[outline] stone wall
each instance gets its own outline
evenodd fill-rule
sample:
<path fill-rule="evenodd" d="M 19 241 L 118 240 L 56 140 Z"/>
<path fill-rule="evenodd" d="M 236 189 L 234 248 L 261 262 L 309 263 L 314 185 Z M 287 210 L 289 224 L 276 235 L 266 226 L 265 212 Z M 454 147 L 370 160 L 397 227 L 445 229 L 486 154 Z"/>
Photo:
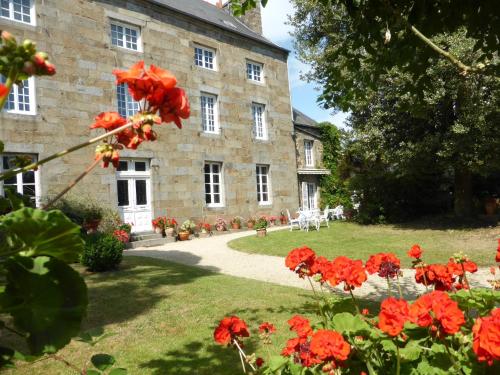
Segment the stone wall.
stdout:
<path fill-rule="evenodd" d="M 295 143 L 296 151 L 297 167 L 298 169 L 307 168 L 314 168 L 319 169 L 324 168 L 323 159 L 323 146 L 320 140 L 316 137 L 310 134 L 295 128 Z M 313 157 L 314 167 L 307 167 L 305 164 L 305 158 L 304 141 L 306 140 L 313 141 Z"/>
<path fill-rule="evenodd" d="M 7 152 L 33 152 L 42 158 L 101 133 L 87 128 L 100 111 L 117 110 L 116 87 L 112 70 L 116 68 L 126 68 L 141 59 L 172 71 L 190 98 L 193 114 L 180 131 L 173 125 L 158 126 L 158 141 L 141 145 L 139 150 L 122 153 L 126 157 L 153 159 L 158 166 L 152 169 L 153 216 L 167 213 L 180 219 L 201 217 L 204 203 L 204 185 L 203 166 L 205 161 L 223 162 L 225 193 L 225 208 L 204 210 L 211 221 L 220 215 L 227 217 L 238 215 L 246 216 L 259 213 L 276 214 L 282 209 L 296 207 L 298 203 L 297 176 L 287 69 L 287 52 L 246 38 L 144 1 L 136 0 L 122 1 L 36 0 L 37 27 L 0 19 L 0 28 L 9 30 L 18 38 L 29 38 L 37 42 L 39 49 L 47 52 L 58 70 L 54 77 L 36 79 L 36 98 L 38 107 L 36 116 L 0 114 L 0 139 L 5 141 Z M 46 196 L 60 191 L 92 161 L 94 149 L 89 147 L 50 163 L 40 169 L 42 194 Z M 115 170 L 98 168 L 74 189 L 76 194 L 90 196 L 111 207 L 117 207 Z M 110 45 L 110 17 L 141 26 L 143 52 L 130 51 Z M 219 135 L 202 134 L 200 111 L 200 90 L 216 94 L 219 98 L 219 120 L 222 129 Z M 256 202 L 255 164 L 269 164 L 272 187 L 272 206 L 260 207 Z M 266 104 L 269 141 L 257 141 L 252 138 L 252 101 Z M 217 49 L 218 71 L 210 71 L 194 66 L 193 49 L 195 43 Z M 246 58 L 265 64 L 265 84 L 256 84 L 246 80 Z"/>

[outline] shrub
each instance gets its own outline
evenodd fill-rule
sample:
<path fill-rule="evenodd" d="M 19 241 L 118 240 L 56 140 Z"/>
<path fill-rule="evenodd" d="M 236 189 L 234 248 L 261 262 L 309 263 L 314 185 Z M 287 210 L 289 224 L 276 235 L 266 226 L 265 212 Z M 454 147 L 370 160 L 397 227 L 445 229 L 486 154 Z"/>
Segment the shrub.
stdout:
<path fill-rule="evenodd" d="M 96 272 L 101 272 L 114 269 L 121 263 L 125 244 L 119 241 L 116 237 L 111 234 L 96 233 L 92 235 L 87 236 L 84 250 L 79 261 L 91 271 Z"/>
<path fill-rule="evenodd" d="M 254 227 L 255 231 L 256 230 L 266 229 L 267 228 L 269 223 L 268 222 L 266 217 L 265 216 L 261 216 L 257 221 Z"/>
<path fill-rule="evenodd" d="M 98 202 L 89 197 L 69 197 L 71 198 L 60 199 L 54 204 L 54 208 L 61 210 L 66 216 L 75 223 L 81 226 L 86 222 L 102 219 L 105 213 L 105 209 L 102 208 Z"/>

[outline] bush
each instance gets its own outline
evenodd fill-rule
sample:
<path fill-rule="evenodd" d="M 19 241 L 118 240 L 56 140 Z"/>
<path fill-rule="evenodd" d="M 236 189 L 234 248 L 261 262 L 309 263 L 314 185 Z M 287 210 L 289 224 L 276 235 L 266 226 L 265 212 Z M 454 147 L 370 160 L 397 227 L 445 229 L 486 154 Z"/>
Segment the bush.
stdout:
<path fill-rule="evenodd" d="M 102 272 L 117 268 L 117 266 L 121 263 L 125 244 L 121 242 L 114 236 L 110 234 L 103 234 L 99 233 L 87 236 L 84 251 L 79 261 L 91 271 L 96 272 Z"/>
<path fill-rule="evenodd" d="M 72 196 L 72 197 L 61 199 L 54 204 L 54 208 L 61 210 L 68 218 L 78 225 L 82 226 L 86 222 L 94 220 L 101 220 L 103 217 L 104 211 L 99 203 L 89 197 L 78 197 Z"/>

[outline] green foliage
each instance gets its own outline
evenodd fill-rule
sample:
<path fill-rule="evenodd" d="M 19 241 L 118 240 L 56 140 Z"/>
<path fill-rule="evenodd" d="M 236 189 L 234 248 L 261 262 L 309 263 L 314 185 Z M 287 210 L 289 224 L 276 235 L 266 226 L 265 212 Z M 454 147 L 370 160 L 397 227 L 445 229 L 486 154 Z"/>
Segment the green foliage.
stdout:
<path fill-rule="evenodd" d="M 78 260 L 78 255 L 83 249 L 83 241 L 80 236 L 80 232 L 79 227 L 66 218 L 62 212 L 55 210 L 49 212 L 31 208 L 23 208 L 6 215 L 0 219 L 0 231 L 4 237 L 4 241 L 0 244 L 0 254 L 3 256 L 12 255 L 18 253 L 24 256 L 29 257 L 44 255 L 54 257 L 65 262 L 72 262 Z"/>
<path fill-rule="evenodd" d="M 267 218 L 265 217 L 260 217 L 256 222 L 254 226 L 254 229 L 257 230 L 265 229 L 267 228 L 269 224 Z"/>
<path fill-rule="evenodd" d="M 231 0 L 229 1 L 232 12 L 236 16 L 242 16 L 248 11 L 260 5 L 261 4 L 264 8 L 267 4 L 268 0 Z"/>
<path fill-rule="evenodd" d="M 87 303 L 87 290 L 84 282 L 77 272 L 60 260 L 56 258 L 45 256 L 30 257 L 26 256 L 17 256 L 8 258 L 4 265 L 6 272 L 6 288 L 0 295 L 0 306 L 2 311 L 12 315 L 14 325 L 18 330 L 29 333 L 26 339 L 32 354 L 53 353 L 68 344 L 72 337 L 78 334 L 83 316 L 85 315 Z M 65 259 L 65 255 L 59 257 Z"/>
<path fill-rule="evenodd" d="M 67 217 L 77 224 L 81 226 L 86 222 L 96 220 L 101 220 L 105 216 L 108 222 L 116 221 L 116 215 L 101 207 L 101 205 L 90 197 L 69 197 L 57 201 L 54 206 L 56 208 L 63 212 Z"/>
<path fill-rule="evenodd" d="M 121 263 L 125 246 L 124 244 L 117 239 L 113 235 L 97 233 L 89 236 L 86 239 L 85 247 L 80 259 L 80 262 L 91 271 L 96 272 L 101 272 L 115 269 Z"/>
<path fill-rule="evenodd" d="M 123 223 L 120 216 L 116 210 L 109 208 L 102 208 L 102 218 L 98 228 L 99 232 L 105 233 L 112 234 L 115 230 L 120 229 L 127 231 L 129 234 L 131 230 L 131 225 Z"/>
<path fill-rule="evenodd" d="M 34 203 L 29 196 L 22 195 L 7 186 L 4 186 L 5 197 L 0 196 L 0 215 L 4 215 L 20 208 L 26 207 L 30 207 L 34 208 Z"/>

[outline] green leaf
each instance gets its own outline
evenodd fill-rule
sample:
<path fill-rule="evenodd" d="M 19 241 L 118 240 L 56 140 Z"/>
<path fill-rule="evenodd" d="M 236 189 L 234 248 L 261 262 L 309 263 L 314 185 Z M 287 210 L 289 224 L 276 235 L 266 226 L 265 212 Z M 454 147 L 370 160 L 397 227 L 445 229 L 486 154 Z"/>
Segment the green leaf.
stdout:
<path fill-rule="evenodd" d="M 279 356 L 274 356 L 269 359 L 268 367 L 274 372 L 284 367 L 288 361 L 288 359 L 287 357 Z"/>
<path fill-rule="evenodd" d="M 116 335 L 116 333 L 110 332 L 104 333 L 103 329 L 101 328 L 97 328 L 95 329 L 80 333 L 79 337 L 75 340 L 80 341 L 86 343 L 89 345 L 94 346 L 101 341 L 109 337 Z"/>
<path fill-rule="evenodd" d="M 383 340 L 380 341 L 380 342 L 383 348 L 386 352 L 389 352 L 395 354 L 397 350 L 396 351 L 396 346 L 393 340 L 387 339 Z"/>
<path fill-rule="evenodd" d="M 122 368 L 115 368 L 109 372 L 109 375 L 127 375 L 128 373 L 126 369 Z"/>
<path fill-rule="evenodd" d="M 89 368 L 86 372 L 87 375 L 101 375 L 101 372 L 96 370 L 90 369 Z"/>
<path fill-rule="evenodd" d="M 3 141 L 0 141 L 0 152 L 1 154 L 4 150 L 4 145 Z"/>
<path fill-rule="evenodd" d="M 115 359 L 113 356 L 106 354 L 100 353 L 102 354 L 97 354 L 93 356 L 92 355 L 91 361 L 94 366 L 98 369 L 102 371 L 103 371 L 111 367 L 115 363 Z"/>
<path fill-rule="evenodd" d="M 344 333 L 350 332 L 355 333 L 360 333 L 358 332 L 363 331 L 370 332 L 370 326 L 362 319 L 361 319 L 359 315 L 353 315 L 349 313 L 345 312 L 341 313 L 335 315 L 331 320 L 334 329 L 339 332 Z"/>
<path fill-rule="evenodd" d="M 406 347 L 400 349 L 400 355 L 402 360 L 405 361 L 409 361 L 409 362 L 417 360 L 420 356 L 422 352 L 422 348 L 419 343 L 418 341 L 412 340 L 406 346 Z"/>
<path fill-rule="evenodd" d="M 72 337 L 77 335 L 88 304 L 86 284 L 79 274 L 65 263 L 57 259 L 43 256 L 34 258 L 18 256 L 8 258 L 4 264 L 6 272 L 6 288 L 0 295 L 0 309 L 12 315 L 15 328 L 28 334 L 27 343 L 32 353 L 37 354 L 55 352 L 69 343 Z"/>
<path fill-rule="evenodd" d="M 23 208 L 6 215 L 0 219 L 0 232 L 3 232 L 5 239 L 0 245 L 0 255 L 10 255 L 18 252 L 22 255 L 32 257 L 42 255 L 50 256 L 66 262 L 72 262 L 78 260 L 78 255 L 82 252 L 84 244 L 80 234 L 80 228 L 72 222 L 61 212 L 57 210 L 51 211 L 46 211 L 30 208 Z"/>

